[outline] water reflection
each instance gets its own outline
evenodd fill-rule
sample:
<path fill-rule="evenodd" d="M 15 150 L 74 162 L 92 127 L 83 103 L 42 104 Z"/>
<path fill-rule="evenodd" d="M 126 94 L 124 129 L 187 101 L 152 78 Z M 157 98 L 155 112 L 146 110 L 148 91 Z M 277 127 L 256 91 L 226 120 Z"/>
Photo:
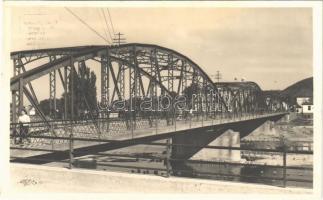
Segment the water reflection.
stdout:
<path fill-rule="evenodd" d="M 197 178 L 202 178 L 220 180 L 224 180 L 241 182 L 258 183 L 279 186 L 283 186 L 283 180 L 274 180 L 277 179 L 281 179 L 283 176 L 283 169 L 281 168 L 265 166 L 250 166 L 235 164 L 224 164 L 204 163 L 200 163 L 196 161 L 189 161 L 181 162 L 175 161 L 171 163 L 174 176 Z M 304 180 L 311 181 L 310 183 L 306 182 L 287 181 L 287 186 L 293 186 L 311 188 L 313 187 L 312 180 L 313 180 L 313 175 L 311 170 L 287 169 L 287 179 L 299 179 Z"/>

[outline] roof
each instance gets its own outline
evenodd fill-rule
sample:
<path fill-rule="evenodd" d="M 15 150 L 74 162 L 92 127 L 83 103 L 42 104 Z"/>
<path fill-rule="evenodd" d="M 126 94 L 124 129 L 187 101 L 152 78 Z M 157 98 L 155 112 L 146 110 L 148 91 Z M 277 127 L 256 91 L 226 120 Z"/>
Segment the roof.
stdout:
<path fill-rule="evenodd" d="M 313 105 L 313 102 L 305 102 L 301 105 Z"/>
<path fill-rule="evenodd" d="M 312 98 L 312 96 L 300 96 L 296 97 L 296 99 L 303 98 Z"/>

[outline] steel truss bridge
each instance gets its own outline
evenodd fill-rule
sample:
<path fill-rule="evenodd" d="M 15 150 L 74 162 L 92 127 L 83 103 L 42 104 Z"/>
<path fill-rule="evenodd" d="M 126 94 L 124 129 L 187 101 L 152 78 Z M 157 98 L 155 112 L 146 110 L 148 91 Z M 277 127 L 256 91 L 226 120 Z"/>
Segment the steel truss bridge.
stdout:
<path fill-rule="evenodd" d="M 87 46 L 47 49 L 20 51 L 10 53 L 13 61 L 13 76 L 10 82 L 12 97 L 12 105 L 11 109 L 12 121 L 11 128 L 13 136 L 18 125 L 17 121 L 18 115 L 23 108 L 25 96 L 31 104 L 39 117 L 31 123 L 31 135 L 44 135 L 58 137 L 67 137 L 72 131 L 75 136 L 90 138 L 94 137 L 109 139 L 132 138 L 144 135 L 151 135 L 179 130 L 184 130 L 228 122 L 270 117 L 286 112 L 284 105 L 277 97 L 266 95 L 255 82 L 224 82 L 214 83 L 201 67 L 189 58 L 174 50 L 155 45 L 147 44 L 130 43 L 117 46 Z M 125 102 L 122 110 L 116 110 L 113 118 L 110 110 L 91 109 L 85 96 L 78 96 L 84 103 L 89 113 L 86 118 L 81 118 L 77 111 L 80 109 L 79 104 L 75 104 L 74 86 L 79 85 L 84 90 L 80 74 L 87 66 L 92 70 L 91 61 L 97 62 L 100 69 L 101 90 L 99 108 L 103 105 L 107 108 L 113 109 L 117 102 Z M 33 86 L 33 81 L 45 76 L 49 76 L 49 116 L 45 115 L 39 104 L 37 93 Z M 54 116 L 57 109 L 57 90 L 59 86 L 63 89 L 64 109 L 60 111 L 63 115 L 61 119 Z M 147 97 L 150 97 L 150 110 L 143 110 L 140 106 Z M 182 100 L 182 105 L 186 102 L 186 111 L 175 105 L 175 100 Z M 162 103 L 163 110 L 157 103 L 165 96 L 171 97 L 171 100 Z M 177 97 L 186 97 L 185 101 Z"/>
<path fill-rule="evenodd" d="M 254 82 L 213 82 L 209 75 L 196 63 L 186 56 L 174 50 L 159 46 L 148 44 L 131 43 L 115 46 L 87 46 L 19 51 L 10 53 L 13 64 L 13 76 L 10 81 L 12 97 L 10 133 L 11 139 L 11 161 L 23 162 L 27 160 L 38 164 L 68 160 L 70 168 L 74 164 L 74 158 L 89 155 L 107 155 L 106 151 L 140 144 L 159 145 L 166 146 L 166 172 L 179 170 L 171 161 L 182 160 L 187 160 L 203 148 L 246 150 L 242 148 L 222 146 L 207 146 L 213 141 L 228 130 L 239 132 L 239 137 L 243 138 L 267 121 L 276 121 L 282 118 L 287 112 L 287 105 L 281 101 L 279 97 L 264 91 Z M 85 91 L 82 73 L 89 67 L 92 71 L 95 67 L 99 67 L 100 93 L 96 108 L 91 107 L 88 97 L 80 91 Z M 29 124 L 29 132 L 27 138 L 32 141 L 26 146 L 16 145 L 16 139 L 22 137 L 18 116 L 24 106 L 25 97 L 36 110 L 37 117 Z M 41 106 L 38 97 L 40 92 L 34 88 L 34 81 L 43 77 L 48 77 L 49 94 L 48 92 L 49 108 L 46 112 Z M 300 153 L 283 151 L 283 179 L 286 186 L 286 153 Z M 82 109 L 89 112 L 85 117 L 79 113 Z M 150 109 L 142 109 L 141 105 L 148 103 Z M 123 102 L 123 109 L 116 109 L 119 102 Z M 257 149 L 253 151 L 270 151 L 267 149 Z M 166 144 L 160 144 L 155 141 L 166 141 Z M 57 98 L 62 91 L 62 100 Z M 60 117 L 56 114 L 59 106 L 59 111 Z M 310 155 L 313 152 L 301 152 Z"/>

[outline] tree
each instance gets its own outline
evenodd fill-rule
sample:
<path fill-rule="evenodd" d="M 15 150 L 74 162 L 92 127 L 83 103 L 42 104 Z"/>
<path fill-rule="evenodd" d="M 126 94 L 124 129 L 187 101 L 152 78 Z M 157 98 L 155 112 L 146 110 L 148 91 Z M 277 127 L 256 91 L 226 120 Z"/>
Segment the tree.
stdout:
<path fill-rule="evenodd" d="M 79 118 L 85 116 L 89 112 L 93 112 L 97 110 L 97 100 L 96 81 L 96 77 L 95 73 L 88 68 L 85 64 L 85 62 L 82 62 L 77 73 L 74 71 L 69 77 L 69 83 L 73 82 L 74 83 L 69 85 L 67 96 L 68 100 L 67 112 L 70 114 L 72 113 L 71 107 L 73 106 L 73 112 L 74 118 Z M 72 86 L 73 84 L 73 101 L 71 106 L 71 96 Z M 65 94 L 62 95 L 62 100 L 64 103 Z"/>
<path fill-rule="evenodd" d="M 193 105 L 192 104 L 193 94 L 196 94 L 194 95 L 198 94 L 200 89 L 201 89 L 198 84 L 194 83 L 193 82 L 190 86 L 186 87 L 183 91 L 183 93 L 186 97 L 187 101 L 187 105 L 189 105 L 189 108 L 192 108 Z"/>
<path fill-rule="evenodd" d="M 61 99 L 56 99 L 56 110 L 54 110 L 50 111 L 50 101 L 49 99 L 45 99 L 41 101 L 40 100 L 39 107 L 41 111 L 42 111 L 44 115 L 49 116 L 52 118 L 60 118 L 62 115 L 64 107 L 64 101 Z"/>
<path fill-rule="evenodd" d="M 43 114 L 48 115 L 49 115 L 50 111 L 50 106 L 49 99 L 44 99 L 46 100 L 43 100 L 39 102 L 39 106 L 43 113 Z"/>

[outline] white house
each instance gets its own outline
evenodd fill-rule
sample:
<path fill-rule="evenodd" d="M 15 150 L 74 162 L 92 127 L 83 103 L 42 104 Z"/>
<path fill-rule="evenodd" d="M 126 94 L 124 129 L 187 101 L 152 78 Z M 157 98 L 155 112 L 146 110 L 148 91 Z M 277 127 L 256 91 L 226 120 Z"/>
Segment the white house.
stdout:
<path fill-rule="evenodd" d="M 296 111 L 297 113 L 308 114 L 312 114 L 313 112 L 313 102 L 311 97 L 297 97 L 296 100 L 297 104 L 296 107 Z"/>
<path fill-rule="evenodd" d="M 313 103 L 309 102 L 306 102 L 302 104 L 302 113 L 306 114 L 313 113 Z"/>
<path fill-rule="evenodd" d="M 299 106 L 298 104 L 296 105 L 295 106 L 296 112 L 298 113 L 302 113 L 302 106 Z"/>

